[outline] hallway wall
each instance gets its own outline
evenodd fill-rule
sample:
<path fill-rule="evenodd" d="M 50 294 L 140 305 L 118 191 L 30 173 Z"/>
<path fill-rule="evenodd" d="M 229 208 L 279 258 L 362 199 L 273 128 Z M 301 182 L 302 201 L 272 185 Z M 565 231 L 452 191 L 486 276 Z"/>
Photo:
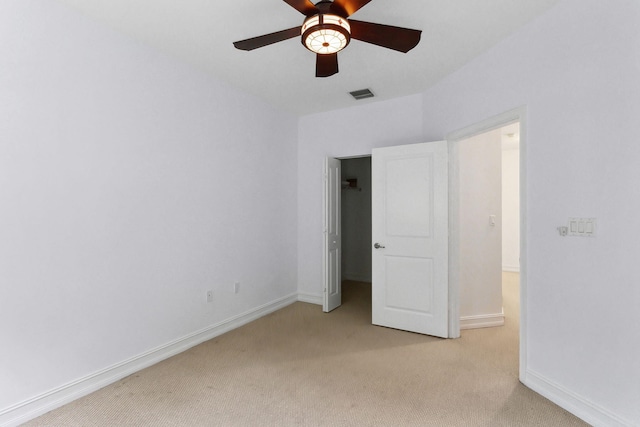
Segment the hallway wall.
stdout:
<path fill-rule="evenodd" d="M 502 267 L 503 271 L 516 272 L 520 272 L 520 192 L 519 188 L 520 182 L 520 170 L 519 166 L 520 156 L 520 150 L 517 148 L 503 148 L 502 153 L 502 253 Z"/>
<path fill-rule="evenodd" d="M 459 176 L 459 208 L 457 228 L 460 236 L 459 249 L 459 264 L 460 270 L 459 285 L 461 328 L 503 325 L 504 319 L 502 304 L 502 184 L 501 179 L 502 147 L 500 128 L 462 140 L 457 143 Z M 490 216 L 495 216 L 494 226 L 491 223 Z"/>

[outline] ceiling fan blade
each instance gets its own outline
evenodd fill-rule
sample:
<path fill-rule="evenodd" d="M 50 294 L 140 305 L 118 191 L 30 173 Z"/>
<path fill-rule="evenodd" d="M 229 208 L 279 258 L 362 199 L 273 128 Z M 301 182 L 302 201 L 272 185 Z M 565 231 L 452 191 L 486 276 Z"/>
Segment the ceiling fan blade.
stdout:
<path fill-rule="evenodd" d="M 351 37 L 355 39 L 387 48 L 406 53 L 417 45 L 420 40 L 422 31 L 392 26 L 353 20 L 348 20 L 351 27 Z"/>
<path fill-rule="evenodd" d="M 260 36 L 240 41 L 234 42 L 234 46 L 238 49 L 248 51 L 292 38 L 301 35 L 301 26 L 293 28 Z"/>
<path fill-rule="evenodd" d="M 338 73 L 338 65 L 337 52 L 332 54 L 317 54 L 316 69 L 316 77 L 328 77 Z"/>
<path fill-rule="evenodd" d="M 358 10 L 370 2 L 372 0 L 334 0 L 332 5 L 332 9 L 341 8 L 335 11 L 337 12 L 341 10 L 345 12 L 347 17 L 352 15 Z"/>
<path fill-rule="evenodd" d="M 288 4 L 297 10 L 301 13 L 306 16 L 311 16 L 317 14 L 318 10 L 314 4 L 309 0 L 283 0 Z"/>

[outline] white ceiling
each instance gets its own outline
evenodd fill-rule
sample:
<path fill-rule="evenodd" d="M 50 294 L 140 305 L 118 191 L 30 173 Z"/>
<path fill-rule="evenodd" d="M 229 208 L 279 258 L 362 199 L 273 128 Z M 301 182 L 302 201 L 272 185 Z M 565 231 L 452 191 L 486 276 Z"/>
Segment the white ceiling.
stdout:
<path fill-rule="evenodd" d="M 422 39 L 418 46 L 406 54 L 354 40 L 339 56 L 339 74 L 326 78 L 315 78 L 315 55 L 305 49 L 296 38 L 248 52 L 235 49 L 232 42 L 301 25 L 304 17 L 282 0 L 57 0 L 115 29 L 205 71 L 230 84 L 263 99 L 273 105 L 300 115 L 352 106 L 357 102 L 364 103 L 418 93 L 427 89 L 448 74 L 454 71 L 554 5 L 560 0 L 373 0 L 353 15 L 353 19 L 423 30 Z M 347 92 L 370 88 L 377 97 L 356 102 Z"/>

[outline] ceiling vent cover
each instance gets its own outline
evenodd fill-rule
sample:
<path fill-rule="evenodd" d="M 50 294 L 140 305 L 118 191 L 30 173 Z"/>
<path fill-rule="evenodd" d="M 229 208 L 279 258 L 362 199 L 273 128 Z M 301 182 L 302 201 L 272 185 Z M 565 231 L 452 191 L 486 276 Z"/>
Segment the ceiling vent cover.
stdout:
<path fill-rule="evenodd" d="M 353 99 L 359 100 L 374 97 L 374 94 L 369 90 L 371 89 L 361 89 L 363 90 L 359 90 L 351 92 L 349 93 L 355 98 Z"/>

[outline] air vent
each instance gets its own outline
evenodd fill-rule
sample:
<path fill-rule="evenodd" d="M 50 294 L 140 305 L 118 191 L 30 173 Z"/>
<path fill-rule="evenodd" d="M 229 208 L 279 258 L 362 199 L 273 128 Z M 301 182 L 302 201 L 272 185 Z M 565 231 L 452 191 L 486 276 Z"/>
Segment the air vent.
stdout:
<path fill-rule="evenodd" d="M 363 90 L 359 90 L 351 92 L 350 93 L 356 100 L 360 100 L 368 98 L 374 97 L 374 94 L 368 89 L 361 89 Z"/>

